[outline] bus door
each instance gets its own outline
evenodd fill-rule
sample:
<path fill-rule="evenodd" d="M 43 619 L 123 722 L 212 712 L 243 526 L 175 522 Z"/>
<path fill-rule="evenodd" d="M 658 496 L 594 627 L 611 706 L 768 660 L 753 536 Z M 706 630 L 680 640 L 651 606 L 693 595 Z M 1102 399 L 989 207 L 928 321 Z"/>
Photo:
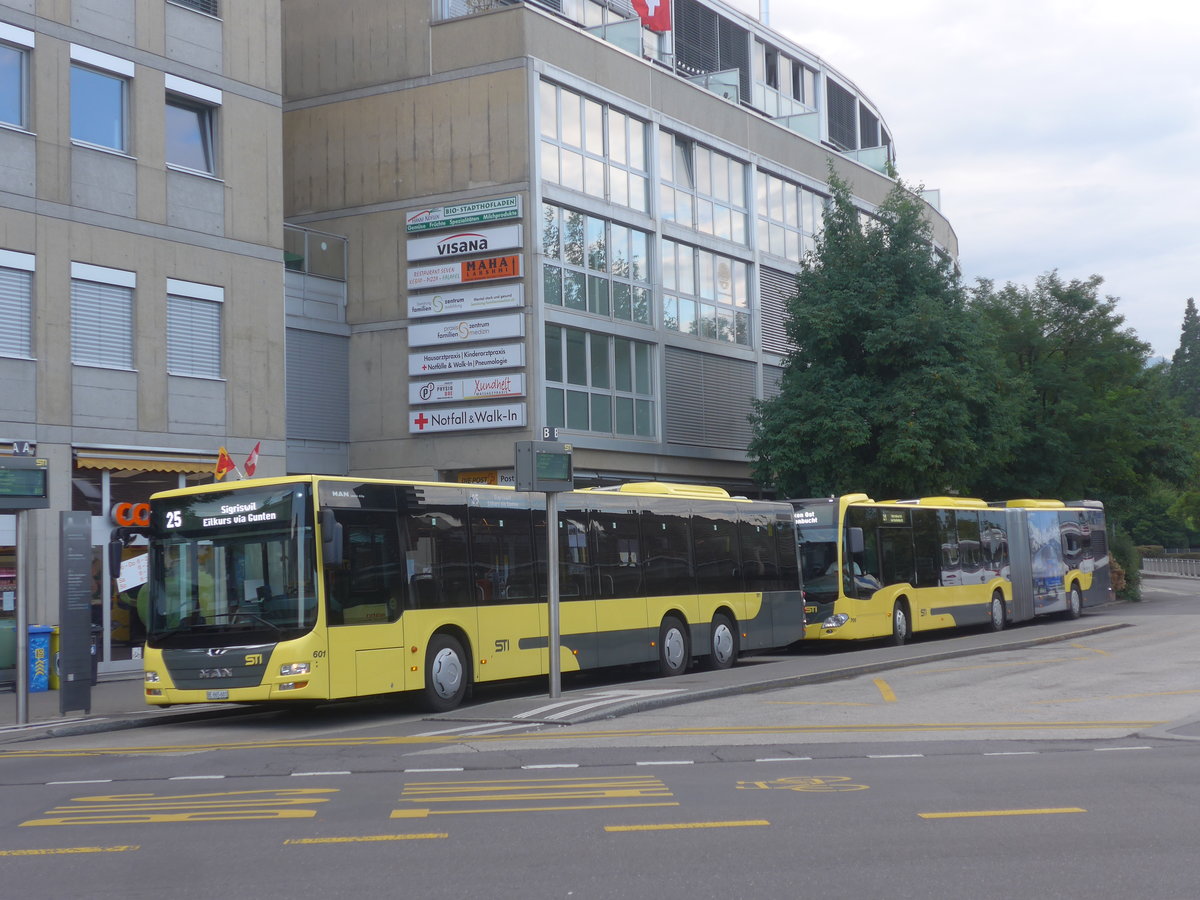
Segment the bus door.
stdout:
<path fill-rule="evenodd" d="M 548 672 L 543 592 L 536 565 L 532 516 L 524 502 L 507 506 L 472 507 L 469 514 L 473 565 L 472 589 L 476 592 L 478 607 L 477 657 L 484 661 L 478 673 L 481 679 L 511 678 Z"/>
<path fill-rule="evenodd" d="M 558 513 L 558 543 L 561 646 L 569 653 L 561 656 L 562 672 L 600 666 L 598 646 L 596 602 L 596 579 L 589 537 L 588 514 L 583 502 L 565 494 L 560 497 Z M 539 561 L 545 557 L 544 529 L 539 526 L 536 548 Z M 539 564 L 539 570 L 544 572 L 544 566 Z M 535 524 L 539 521 L 535 512 Z"/>
<path fill-rule="evenodd" d="M 406 689 L 405 674 L 408 664 L 401 620 L 405 599 L 405 564 L 395 510 L 338 509 L 333 513 L 342 530 L 342 562 L 326 570 L 326 615 L 331 696 L 342 697 L 386 693 Z"/>

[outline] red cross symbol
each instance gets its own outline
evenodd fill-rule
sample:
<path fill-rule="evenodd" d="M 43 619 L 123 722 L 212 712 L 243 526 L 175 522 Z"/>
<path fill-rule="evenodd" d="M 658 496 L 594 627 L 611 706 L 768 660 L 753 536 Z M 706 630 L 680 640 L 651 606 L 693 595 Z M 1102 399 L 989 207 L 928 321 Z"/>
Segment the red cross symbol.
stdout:
<path fill-rule="evenodd" d="M 425 425 L 429 423 L 429 421 L 422 412 L 413 421 L 418 427 L 418 431 L 423 431 Z"/>

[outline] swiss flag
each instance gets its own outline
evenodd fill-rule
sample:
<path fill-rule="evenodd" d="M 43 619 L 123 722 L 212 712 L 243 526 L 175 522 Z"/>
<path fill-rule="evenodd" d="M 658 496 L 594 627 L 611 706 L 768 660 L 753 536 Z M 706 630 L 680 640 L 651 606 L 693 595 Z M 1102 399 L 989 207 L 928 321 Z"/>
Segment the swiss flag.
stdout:
<path fill-rule="evenodd" d="M 261 443 L 259 440 L 256 444 L 244 464 L 244 471 L 247 478 L 254 476 L 257 465 Z"/>
<path fill-rule="evenodd" d="M 644 26 L 655 32 L 667 32 L 672 30 L 670 0 L 633 0 L 633 5 Z"/>

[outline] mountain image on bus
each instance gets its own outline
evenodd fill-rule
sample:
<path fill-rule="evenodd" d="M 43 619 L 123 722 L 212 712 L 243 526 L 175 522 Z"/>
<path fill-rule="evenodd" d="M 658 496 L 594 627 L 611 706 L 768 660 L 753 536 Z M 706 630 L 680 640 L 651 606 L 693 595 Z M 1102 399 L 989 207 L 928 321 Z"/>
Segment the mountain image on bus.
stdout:
<path fill-rule="evenodd" d="M 502 487 L 309 475 L 190 487 L 156 494 L 151 499 L 148 581 L 132 593 L 147 629 L 144 653 L 145 700 L 153 705 L 207 702 L 302 702 L 413 692 L 434 712 L 457 707 L 473 684 L 549 673 L 545 495 Z M 733 665 L 740 653 L 781 647 L 803 639 L 805 623 L 791 504 L 733 498 L 721 488 L 652 482 L 566 492 L 557 496 L 557 534 L 560 610 L 560 672 L 642 663 L 664 675 L 682 674 L 694 661 L 718 669 Z M 110 547 L 114 572 L 139 547 L 129 547 L 135 529 L 117 529 Z"/>
<path fill-rule="evenodd" d="M 995 630 L 1042 615 L 1081 616 L 1083 608 L 1112 599 L 1109 553 L 1103 504 L 1097 501 L 1012 500 L 991 504 L 972 498 L 933 497 L 902 501 L 875 502 L 863 493 L 838 497 L 793 500 L 800 552 L 809 640 L 844 640 L 890 638 L 894 644 L 905 644 L 915 632 L 984 624 Z"/>

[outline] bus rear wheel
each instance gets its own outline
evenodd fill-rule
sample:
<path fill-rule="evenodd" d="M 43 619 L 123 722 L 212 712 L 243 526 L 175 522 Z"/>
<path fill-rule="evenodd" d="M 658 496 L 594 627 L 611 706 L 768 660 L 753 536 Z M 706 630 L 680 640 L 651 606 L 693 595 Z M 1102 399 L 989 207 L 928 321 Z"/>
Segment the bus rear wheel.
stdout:
<path fill-rule="evenodd" d="M 445 712 L 456 708 L 461 702 L 466 693 L 468 677 L 464 651 L 459 641 L 450 635 L 436 633 L 431 640 L 426 652 L 425 681 L 422 696 L 423 706 L 430 712 Z"/>
<path fill-rule="evenodd" d="M 1002 631 L 1005 626 L 1005 612 L 1002 594 L 998 591 L 993 594 L 991 601 L 990 608 L 989 626 L 991 631 L 996 632 Z"/>
<path fill-rule="evenodd" d="M 714 670 L 723 670 L 731 668 L 738 656 L 738 636 L 735 626 L 729 617 L 723 613 L 718 613 L 713 620 L 710 631 L 710 652 L 706 659 L 707 667 Z"/>
<path fill-rule="evenodd" d="M 892 632 L 891 643 L 895 646 L 901 646 L 907 643 L 911 638 L 907 604 L 903 601 L 897 601 L 894 605 L 892 613 Z"/>
<path fill-rule="evenodd" d="M 660 629 L 658 646 L 659 652 L 659 673 L 663 676 L 672 676 L 681 675 L 686 672 L 690 658 L 690 651 L 687 630 L 681 621 L 673 616 L 668 616 L 663 619 Z"/>

